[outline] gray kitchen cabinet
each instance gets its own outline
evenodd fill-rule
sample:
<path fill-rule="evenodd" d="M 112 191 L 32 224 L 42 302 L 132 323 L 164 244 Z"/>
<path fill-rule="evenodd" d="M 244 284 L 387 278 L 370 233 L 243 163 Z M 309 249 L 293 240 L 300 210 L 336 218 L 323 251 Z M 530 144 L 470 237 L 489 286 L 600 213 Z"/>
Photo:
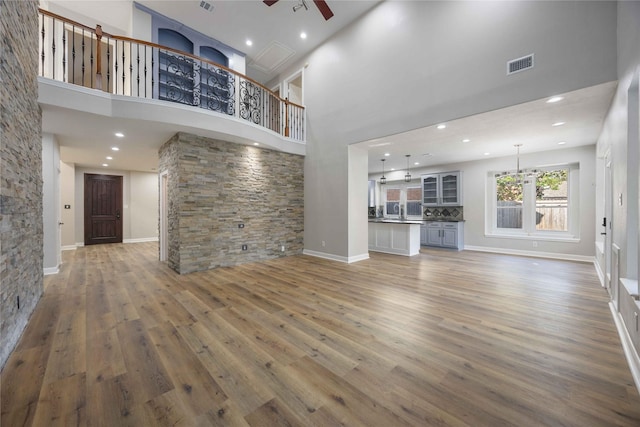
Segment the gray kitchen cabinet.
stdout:
<path fill-rule="evenodd" d="M 426 243 L 422 244 L 430 246 L 450 248 L 454 248 L 459 250 L 463 249 L 464 245 L 463 222 L 445 222 L 435 221 L 427 223 L 425 227 L 426 231 Z"/>
<path fill-rule="evenodd" d="M 423 206 L 458 206 L 462 204 L 461 191 L 461 174 L 459 170 L 454 172 L 441 173 L 424 175 L 421 177 L 423 197 Z"/>

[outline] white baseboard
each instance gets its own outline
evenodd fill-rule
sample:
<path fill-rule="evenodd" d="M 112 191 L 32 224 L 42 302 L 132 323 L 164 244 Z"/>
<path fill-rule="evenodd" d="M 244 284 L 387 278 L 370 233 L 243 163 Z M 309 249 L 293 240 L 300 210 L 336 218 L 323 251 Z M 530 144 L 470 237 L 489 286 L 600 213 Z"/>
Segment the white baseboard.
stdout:
<path fill-rule="evenodd" d="M 84 242 L 76 242 L 75 246 L 77 247 L 75 248 L 84 247 Z"/>
<path fill-rule="evenodd" d="M 135 243 L 154 242 L 158 242 L 160 238 L 156 237 L 148 237 L 150 238 L 145 238 L 127 239 L 123 239 L 123 243 L 127 244 L 131 243 Z"/>
<path fill-rule="evenodd" d="M 354 256 L 349 257 L 348 259 L 348 263 L 352 263 L 362 261 L 370 258 L 369 255 L 368 251 L 367 253 L 362 254 Z"/>
<path fill-rule="evenodd" d="M 597 263 L 597 259 L 594 259 L 594 262 L 593 262 L 597 273 L 602 287 L 605 287 L 606 285 L 604 274 L 598 262 Z"/>
<path fill-rule="evenodd" d="M 594 261 L 594 256 L 588 256 L 569 254 L 557 253 L 530 251 L 511 249 L 489 247 L 473 246 L 464 245 L 465 250 L 512 255 L 525 256 L 543 258 L 584 262 L 593 263 Z"/>
<path fill-rule="evenodd" d="M 609 307 L 611 311 L 619 336 L 621 340 L 624 353 L 637 389 L 640 393 L 640 357 L 636 351 L 620 314 L 616 309 L 613 302 L 609 302 Z"/>
<path fill-rule="evenodd" d="M 55 266 L 57 267 L 52 267 L 44 268 L 43 271 L 44 275 L 49 275 L 58 274 L 59 272 L 59 266 Z"/>
<path fill-rule="evenodd" d="M 364 254 L 359 255 L 350 257 L 345 257 L 327 253 L 304 249 L 302 254 L 317 257 L 330 260 L 346 263 L 351 263 L 369 259 L 369 255 L 368 252 Z"/>
<path fill-rule="evenodd" d="M 61 246 L 61 249 L 62 251 L 75 250 L 77 249 L 77 244 L 75 245 L 71 245 Z"/>

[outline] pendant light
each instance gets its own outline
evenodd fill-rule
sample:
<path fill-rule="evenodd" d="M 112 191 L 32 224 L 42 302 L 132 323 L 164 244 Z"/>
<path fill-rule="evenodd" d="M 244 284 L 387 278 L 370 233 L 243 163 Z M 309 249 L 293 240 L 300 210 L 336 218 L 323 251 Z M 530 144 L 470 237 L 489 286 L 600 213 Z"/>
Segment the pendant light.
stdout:
<path fill-rule="evenodd" d="M 517 150 L 517 154 L 516 159 L 517 157 L 516 168 L 516 179 L 519 184 L 521 180 L 520 163 L 519 157 L 520 151 L 520 147 L 524 144 L 516 144 L 513 146 L 515 146 Z"/>
<path fill-rule="evenodd" d="M 382 177 L 380 179 L 380 184 L 382 185 L 386 184 L 386 177 L 384 175 L 384 162 L 387 160 L 383 158 L 382 160 L 381 158 L 382 166 Z"/>
<path fill-rule="evenodd" d="M 520 148 L 524 144 L 514 144 L 514 147 L 516 147 L 516 169 L 515 173 L 502 172 L 501 176 L 510 175 L 514 177 L 517 185 L 520 185 L 526 183 L 528 179 L 535 179 L 539 171 L 536 169 L 520 169 Z"/>
<path fill-rule="evenodd" d="M 407 171 L 404 179 L 406 183 L 411 181 L 411 175 L 409 171 L 409 162 L 410 154 L 408 154 L 406 155 L 407 163 Z"/>

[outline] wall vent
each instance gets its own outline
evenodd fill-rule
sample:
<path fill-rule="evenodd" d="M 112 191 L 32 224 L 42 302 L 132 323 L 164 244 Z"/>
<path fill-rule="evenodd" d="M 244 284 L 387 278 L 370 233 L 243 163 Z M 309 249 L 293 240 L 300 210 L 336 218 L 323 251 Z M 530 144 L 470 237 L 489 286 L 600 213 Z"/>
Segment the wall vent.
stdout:
<path fill-rule="evenodd" d="M 534 64 L 534 53 L 526 56 L 512 60 L 507 63 L 507 75 L 508 75 L 523 71 L 533 68 Z"/>
<path fill-rule="evenodd" d="M 200 0 L 200 7 L 209 12 L 212 12 L 214 8 L 214 6 L 210 3 L 206 1 L 202 0 L 201 2 Z"/>

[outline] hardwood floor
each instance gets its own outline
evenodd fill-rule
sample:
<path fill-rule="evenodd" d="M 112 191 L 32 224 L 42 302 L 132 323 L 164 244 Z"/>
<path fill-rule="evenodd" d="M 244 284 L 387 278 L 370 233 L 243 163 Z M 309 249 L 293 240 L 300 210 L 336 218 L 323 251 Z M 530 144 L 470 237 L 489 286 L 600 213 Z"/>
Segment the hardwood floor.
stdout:
<path fill-rule="evenodd" d="M 607 303 L 608 299 L 590 264 L 506 256 L 465 251 L 427 250 L 411 258 L 372 253 L 372 259 L 349 265 L 306 256 L 298 256 L 180 276 L 157 261 L 157 243 L 91 246 L 64 253 L 61 274 L 46 277 L 44 294 L 22 338 L 1 374 L 1 426 L 153 426 L 157 425 L 300 426 L 640 426 L 640 399 L 629 372 Z"/>

